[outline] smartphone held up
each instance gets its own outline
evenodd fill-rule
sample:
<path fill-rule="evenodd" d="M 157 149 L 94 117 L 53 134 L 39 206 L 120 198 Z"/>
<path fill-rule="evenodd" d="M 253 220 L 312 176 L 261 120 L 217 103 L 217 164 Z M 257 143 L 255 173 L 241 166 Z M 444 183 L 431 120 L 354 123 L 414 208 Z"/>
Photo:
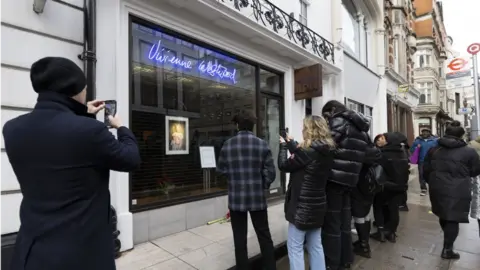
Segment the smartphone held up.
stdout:
<path fill-rule="evenodd" d="M 281 130 L 280 132 L 280 136 L 284 138 L 286 141 L 289 131 L 288 127 L 285 127 L 287 128 Z"/>
<path fill-rule="evenodd" d="M 104 121 L 105 125 L 109 128 L 112 128 L 111 124 L 109 120 L 109 116 L 115 116 L 117 112 L 117 104 L 116 100 L 105 100 Z"/>

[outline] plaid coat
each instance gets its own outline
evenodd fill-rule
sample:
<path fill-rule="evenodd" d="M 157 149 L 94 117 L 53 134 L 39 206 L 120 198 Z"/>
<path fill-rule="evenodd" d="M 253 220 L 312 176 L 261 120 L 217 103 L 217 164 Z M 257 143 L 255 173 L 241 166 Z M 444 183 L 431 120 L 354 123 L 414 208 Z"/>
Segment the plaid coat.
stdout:
<path fill-rule="evenodd" d="M 240 131 L 236 136 L 226 141 L 220 152 L 219 159 L 217 165 L 217 173 L 225 175 L 228 180 L 228 197 L 229 209 L 235 211 L 254 211 L 265 210 L 267 207 L 265 194 L 264 190 L 269 188 L 276 176 L 276 172 L 272 154 L 267 142 L 255 136 L 252 132 Z"/>

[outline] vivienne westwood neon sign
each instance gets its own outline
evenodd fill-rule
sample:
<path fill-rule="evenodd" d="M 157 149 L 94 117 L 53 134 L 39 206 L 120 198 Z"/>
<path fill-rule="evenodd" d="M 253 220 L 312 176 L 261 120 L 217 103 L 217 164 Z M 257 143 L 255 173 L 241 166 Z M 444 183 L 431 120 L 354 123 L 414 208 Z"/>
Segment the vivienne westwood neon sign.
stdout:
<path fill-rule="evenodd" d="M 195 67 L 201 74 L 206 74 L 212 77 L 217 77 L 221 79 L 229 80 L 236 84 L 236 69 L 230 69 L 220 64 L 219 65 L 217 60 L 213 61 L 202 61 L 196 65 L 192 61 L 184 60 L 172 55 L 167 54 L 171 51 L 161 46 L 161 39 L 157 43 L 151 46 L 148 56 L 149 59 L 161 63 L 169 63 L 177 67 L 182 68 L 186 70 L 191 70 Z"/>

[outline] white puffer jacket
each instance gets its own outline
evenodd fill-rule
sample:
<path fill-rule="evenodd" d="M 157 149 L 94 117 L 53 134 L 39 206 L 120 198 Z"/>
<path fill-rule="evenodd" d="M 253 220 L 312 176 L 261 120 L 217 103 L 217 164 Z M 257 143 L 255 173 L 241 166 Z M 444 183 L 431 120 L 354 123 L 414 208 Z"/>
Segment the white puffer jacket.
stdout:
<path fill-rule="evenodd" d="M 480 176 L 477 176 L 472 178 L 472 197 L 470 214 L 471 218 L 478 219 L 480 219 Z M 480 135 L 476 140 L 470 141 L 469 146 L 475 149 L 480 156 Z"/>

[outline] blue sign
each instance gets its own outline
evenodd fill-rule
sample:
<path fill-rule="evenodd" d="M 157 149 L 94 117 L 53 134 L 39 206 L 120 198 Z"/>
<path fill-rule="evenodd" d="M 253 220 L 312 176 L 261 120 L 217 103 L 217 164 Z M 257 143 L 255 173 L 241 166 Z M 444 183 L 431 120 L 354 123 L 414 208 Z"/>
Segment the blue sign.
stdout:
<path fill-rule="evenodd" d="M 236 84 L 236 69 L 229 69 L 223 65 L 219 64 L 217 58 L 213 61 L 202 61 L 196 65 L 191 61 L 187 60 L 183 60 L 173 55 L 167 55 L 171 51 L 161 46 L 161 39 L 156 44 L 152 45 L 149 51 L 148 59 L 155 61 L 159 63 L 169 63 L 177 68 L 181 68 L 185 70 L 191 70 L 195 68 L 199 71 L 199 73 L 208 75 L 212 77 L 216 77 L 225 80 L 229 80 Z"/>

